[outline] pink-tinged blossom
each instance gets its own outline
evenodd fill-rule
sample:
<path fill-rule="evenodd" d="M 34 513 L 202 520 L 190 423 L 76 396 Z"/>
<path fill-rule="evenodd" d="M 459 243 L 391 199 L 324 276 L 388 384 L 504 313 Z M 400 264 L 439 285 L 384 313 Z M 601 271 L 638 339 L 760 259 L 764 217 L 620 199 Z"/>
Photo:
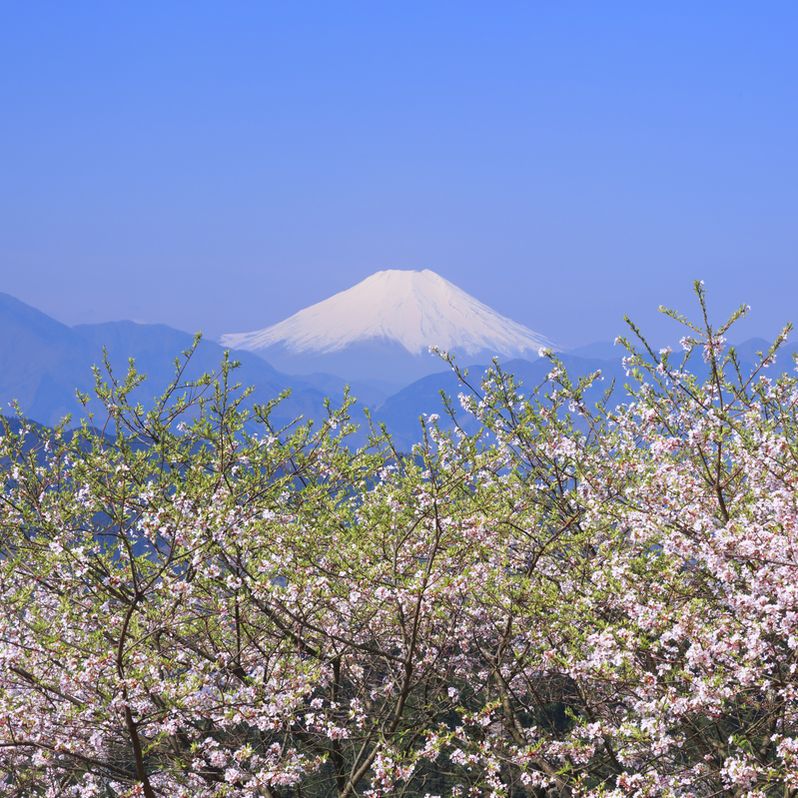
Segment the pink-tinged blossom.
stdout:
<path fill-rule="evenodd" d="M 555 359 L 548 394 L 529 395 L 498 367 L 460 401 L 480 430 L 451 434 L 435 422 L 409 458 L 403 458 L 382 438 L 365 450 L 348 450 L 330 432 L 348 428 L 344 410 L 322 429 L 266 426 L 254 437 L 236 405 L 197 408 L 180 429 L 125 405 L 124 395 L 113 395 L 113 418 L 126 422 L 114 447 L 99 435 L 73 445 L 48 439 L 28 462 L 34 431 L 0 437 L 0 461 L 11 463 L 0 496 L 0 795 L 153 796 L 160 798 L 281 798 L 293 794 L 496 796 L 541 794 L 587 798 L 646 796 L 777 795 L 798 788 L 798 474 L 797 383 L 790 379 L 733 384 L 721 337 L 710 331 L 683 341 L 722 372 L 704 384 L 644 353 L 629 353 L 629 373 L 645 373 L 624 404 L 597 412 Z M 142 440 L 168 464 L 141 455 Z"/>

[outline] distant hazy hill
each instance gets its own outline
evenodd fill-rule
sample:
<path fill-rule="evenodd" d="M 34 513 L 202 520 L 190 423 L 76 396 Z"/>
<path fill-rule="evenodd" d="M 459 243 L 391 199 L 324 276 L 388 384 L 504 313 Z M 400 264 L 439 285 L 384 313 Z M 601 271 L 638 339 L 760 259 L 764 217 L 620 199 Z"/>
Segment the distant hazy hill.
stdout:
<path fill-rule="evenodd" d="M 3 412 L 7 412 L 9 402 L 14 399 L 19 401 L 25 413 L 32 419 L 45 423 L 52 423 L 67 413 L 78 411 L 79 407 L 75 399 L 75 388 L 87 389 L 93 382 L 89 367 L 94 358 L 87 342 L 72 329 L 6 294 L 0 294 L 0 400 Z"/>
<path fill-rule="evenodd" d="M 419 379 L 392 395 L 376 409 L 375 418 L 392 431 L 399 446 L 406 448 L 419 439 L 420 425 L 419 419 L 422 414 L 442 413 L 444 406 L 441 397 L 441 390 L 453 400 L 458 422 L 466 431 L 475 431 L 476 423 L 460 408 L 457 398 L 460 393 L 468 393 L 451 371 L 444 371 Z M 573 380 L 601 369 L 602 377 L 586 395 L 587 402 L 593 404 L 600 399 L 607 388 L 614 382 L 616 387 L 609 405 L 628 400 L 624 387 L 630 381 L 621 362 L 627 350 L 609 343 L 599 343 L 558 355 Z M 517 359 L 503 361 L 502 367 L 519 381 L 525 394 L 544 384 L 552 363 L 547 359 L 539 359 L 533 362 Z M 735 346 L 743 373 L 747 374 L 759 360 L 758 353 L 767 351 L 770 344 L 763 339 L 751 339 Z M 798 344 L 785 344 L 771 367 L 762 372 L 772 377 L 785 372 L 794 373 L 793 357 L 798 353 Z M 699 353 L 694 353 L 690 360 L 689 370 L 700 378 L 708 377 L 708 367 Z M 470 383 L 478 389 L 487 365 L 473 365 L 468 368 Z"/>
<path fill-rule="evenodd" d="M 194 336 L 163 325 L 144 325 L 126 321 L 68 327 L 6 294 L 0 294 L 0 399 L 5 413 L 12 398 L 18 400 L 26 416 L 41 423 L 52 425 L 68 413 L 78 416 L 83 411 L 75 396 L 75 389 L 90 390 L 94 383 L 90 366 L 102 363 L 102 348 L 106 347 L 111 363 L 117 374 L 124 375 L 129 357 L 134 358 L 139 371 L 148 376 L 140 394 L 142 399 L 149 399 L 161 392 L 174 374 L 174 359 L 191 345 Z M 275 420 L 286 421 L 300 414 L 310 418 L 322 415 L 324 396 L 336 398 L 342 394 L 345 381 L 322 374 L 317 381 L 281 374 L 260 358 L 246 353 L 236 353 L 235 358 L 242 364 L 235 377 L 238 381 L 255 387 L 258 401 L 264 402 L 286 388 L 292 389 L 292 395 L 279 409 Z M 225 351 L 218 343 L 203 340 L 192 359 L 186 376 L 195 377 L 204 372 L 217 370 Z"/>
<path fill-rule="evenodd" d="M 392 431 L 399 445 L 406 448 L 419 439 L 420 426 L 419 417 L 423 414 L 442 413 L 444 406 L 440 395 L 442 390 L 450 397 L 457 412 L 458 423 L 467 431 L 474 431 L 477 425 L 471 417 L 461 409 L 457 398 L 460 393 L 469 393 L 459 382 L 452 371 L 427 376 L 409 385 L 386 400 L 378 409 L 375 414 L 377 420 L 385 423 L 388 429 Z M 564 354 L 560 356 L 572 377 L 584 376 L 601 369 L 603 378 L 587 395 L 588 402 L 597 402 L 614 378 L 621 389 L 625 378 L 620 358 L 613 361 L 582 358 Z M 548 359 L 539 359 L 533 362 L 516 358 L 503 363 L 503 368 L 515 377 L 524 393 L 528 393 L 544 383 L 552 365 Z M 473 365 L 468 368 L 468 382 L 478 389 L 487 365 Z"/>
<path fill-rule="evenodd" d="M 138 396 L 145 402 L 161 392 L 173 375 L 174 359 L 192 344 L 192 335 L 163 325 L 144 325 L 127 321 L 69 327 L 6 294 L 0 294 L 0 414 L 8 414 L 8 402 L 17 398 L 27 418 L 51 426 L 68 413 L 79 417 L 83 411 L 75 397 L 75 388 L 90 392 L 93 385 L 92 364 L 101 364 L 104 346 L 115 371 L 122 377 L 131 356 L 147 379 Z M 373 377 L 380 367 L 396 363 L 387 356 L 414 357 L 397 340 L 385 344 L 393 350 L 371 353 L 377 360 L 368 360 L 368 343 L 348 345 L 342 354 L 341 369 L 346 368 L 348 358 L 361 357 L 360 361 L 348 367 L 371 379 L 350 380 L 320 372 L 300 376 L 283 373 L 252 352 L 238 351 L 232 354 L 242 363 L 235 380 L 255 388 L 254 400 L 263 403 L 288 387 L 293 393 L 278 409 L 273 420 L 282 424 L 298 416 L 321 418 L 325 396 L 338 401 L 348 380 L 360 406 L 370 406 L 377 421 L 385 422 L 401 447 L 407 448 L 419 438 L 419 415 L 442 412 L 441 389 L 455 399 L 463 389 L 444 361 L 430 354 L 423 367 L 431 372 L 418 379 L 402 381 L 399 374 L 393 376 L 399 387 L 391 392 L 384 381 Z M 607 343 L 597 343 L 560 355 L 572 376 L 580 376 L 601 368 L 605 378 L 588 399 L 596 399 L 613 378 L 621 389 L 626 379 L 621 362 L 623 348 Z M 543 382 L 550 367 L 549 360 L 503 357 L 504 367 L 519 379 L 527 392 Z M 192 377 L 218 369 L 225 348 L 211 341 L 201 341 L 186 376 Z M 768 342 L 753 338 L 736 346 L 745 369 L 756 360 L 756 352 L 767 350 Z M 770 374 L 793 370 L 792 356 L 798 348 L 792 345 L 785 347 Z M 471 366 L 470 377 L 478 385 L 486 366 Z M 474 425 L 463 412 L 458 419 L 468 429 Z M 309 362 L 306 355 L 297 355 L 296 369 Z M 706 369 L 700 357 L 694 358 L 693 369 Z M 470 361 L 459 356 L 460 363 Z"/>

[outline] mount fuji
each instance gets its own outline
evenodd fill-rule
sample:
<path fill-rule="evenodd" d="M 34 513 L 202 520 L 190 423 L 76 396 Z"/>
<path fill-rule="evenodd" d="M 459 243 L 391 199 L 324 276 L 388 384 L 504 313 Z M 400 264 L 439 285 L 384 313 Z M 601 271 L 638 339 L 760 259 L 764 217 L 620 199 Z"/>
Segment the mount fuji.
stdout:
<path fill-rule="evenodd" d="M 431 270 L 416 271 L 391 269 L 378 271 L 354 286 L 306 308 L 278 323 L 260 330 L 223 335 L 220 342 L 226 347 L 251 351 L 261 356 L 278 369 L 290 373 L 324 372 L 350 379 L 369 379 L 395 386 L 447 368 L 438 357 L 429 353 L 429 347 L 435 347 L 457 355 L 462 363 L 485 362 L 492 357 L 536 359 L 540 347 L 553 348 L 551 342 L 542 335 L 500 314 Z"/>

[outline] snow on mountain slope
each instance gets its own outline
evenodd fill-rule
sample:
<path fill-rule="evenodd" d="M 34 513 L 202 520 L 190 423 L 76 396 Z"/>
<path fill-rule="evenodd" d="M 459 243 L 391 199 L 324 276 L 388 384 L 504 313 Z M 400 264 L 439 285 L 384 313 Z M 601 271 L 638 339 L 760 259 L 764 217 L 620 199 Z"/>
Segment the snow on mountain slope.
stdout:
<path fill-rule="evenodd" d="M 535 354 L 541 346 L 552 346 L 545 337 L 501 315 L 432 271 L 385 270 L 377 272 L 354 286 L 323 301 L 308 307 L 279 323 L 258 331 L 226 334 L 221 338 L 223 345 L 238 349 L 261 351 L 277 346 L 297 354 L 328 354 L 373 341 L 384 341 L 397 344 L 413 355 L 421 355 L 431 346 L 468 355 L 487 352 L 504 356 Z"/>

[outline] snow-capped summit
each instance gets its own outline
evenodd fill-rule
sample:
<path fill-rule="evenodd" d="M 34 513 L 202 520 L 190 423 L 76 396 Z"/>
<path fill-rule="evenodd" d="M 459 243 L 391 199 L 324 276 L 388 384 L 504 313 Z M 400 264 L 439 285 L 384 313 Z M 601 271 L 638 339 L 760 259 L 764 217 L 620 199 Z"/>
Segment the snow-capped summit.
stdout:
<path fill-rule="evenodd" d="M 238 349 L 257 350 L 283 343 L 290 351 L 328 353 L 373 339 L 384 339 L 400 343 L 410 354 L 422 354 L 432 345 L 447 350 L 458 350 L 470 355 L 489 350 L 499 355 L 517 355 L 551 345 L 544 337 L 524 326 L 501 315 L 431 270 L 416 271 L 393 269 L 378 271 L 354 286 L 323 301 L 308 307 L 279 323 L 258 331 L 223 335 L 222 344 Z"/>
<path fill-rule="evenodd" d="M 391 269 L 377 272 L 352 287 L 304 309 L 277 324 L 258 331 L 223 335 L 222 342 L 225 346 L 257 352 L 285 370 L 291 358 L 303 368 L 316 368 L 341 373 L 336 364 L 346 352 L 370 364 L 357 373 L 373 375 L 377 364 L 390 348 L 395 361 L 398 350 L 416 359 L 426 355 L 430 346 L 468 356 L 536 357 L 540 346 L 552 346 L 543 336 L 493 310 L 431 270 L 416 271 Z M 431 364 L 426 356 L 421 372 L 441 367 L 439 360 Z M 390 373 L 395 373 L 390 363 L 384 363 Z M 384 351 L 375 358 L 375 347 Z"/>

